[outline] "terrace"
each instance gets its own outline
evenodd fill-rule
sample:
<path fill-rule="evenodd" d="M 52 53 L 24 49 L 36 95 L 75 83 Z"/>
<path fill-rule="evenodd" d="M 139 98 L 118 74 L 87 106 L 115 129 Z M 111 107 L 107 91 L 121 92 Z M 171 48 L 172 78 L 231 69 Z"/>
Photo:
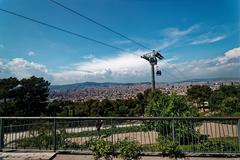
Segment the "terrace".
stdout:
<path fill-rule="evenodd" d="M 141 145 L 143 155 L 162 155 L 161 145 L 163 148 L 165 144 L 168 141 L 174 142 L 185 156 L 217 156 L 221 155 L 226 156 L 240 156 L 240 119 L 231 117 L 0 117 L 0 136 L 1 141 L 0 149 L 4 152 L 10 151 L 27 152 L 37 151 L 46 152 L 52 151 L 58 153 L 68 153 L 91 154 L 89 146 L 96 138 L 101 136 L 105 140 L 109 141 L 113 144 L 114 148 L 112 152 L 118 153 L 118 142 L 125 139 L 135 141 Z"/>

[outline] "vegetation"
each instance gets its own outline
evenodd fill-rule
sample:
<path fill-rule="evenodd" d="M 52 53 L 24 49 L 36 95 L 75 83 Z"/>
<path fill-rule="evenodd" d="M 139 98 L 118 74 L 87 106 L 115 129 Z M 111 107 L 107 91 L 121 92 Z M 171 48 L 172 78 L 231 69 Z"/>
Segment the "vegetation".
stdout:
<path fill-rule="evenodd" d="M 119 153 L 120 157 L 124 159 L 125 160 L 136 160 L 140 159 L 142 148 L 142 146 L 136 141 L 135 141 L 124 139 L 125 140 L 121 141 L 117 144 L 118 146 Z"/>
<path fill-rule="evenodd" d="M 228 151 L 232 152 L 236 152 L 238 150 L 238 146 L 237 143 L 233 143 L 232 141 L 224 140 L 226 141 L 222 140 L 211 140 L 207 141 L 204 141 L 198 145 L 197 146 L 198 150 L 205 152 L 230 152 Z"/>
<path fill-rule="evenodd" d="M 199 115 L 196 109 L 196 108 L 190 106 L 188 102 L 187 101 L 186 97 L 173 94 L 171 95 L 167 95 L 162 93 L 158 91 L 149 94 L 147 104 L 147 106 L 145 110 L 145 114 L 146 116 L 155 117 L 165 117 L 163 116 L 170 117 L 184 117 L 193 116 L 197 117 Z M 181 139 L 181 143 L 186 144 L 187 142 L 190 143 L 185 137 L 192 136 L 197 138 L 198 134 L 195 130 L 194 128 L 196 127 L 197 123 L 191 123 L 187 121 L 184 121 L 184 125 L 181 124 L 183 123 L 179 123 L 176 121 L 164 121 L 160 120 L 158 121 L 153 121 L 147 122 L 145 123 L 149 130 L 153 130 L 158 131 L 160 135 L 165 136 L 174 136 L 171 134 L 173 134 L 172 130 L 174 129 L 175 131 L 175 135 L 174 135 L 176 139 Z"/>
<path fill-rule="evenodd" d="M 17 148 L 29 148 L 46 149 L 50 149 L 54 147 L 53 130 L 49 126 L 45 125 L 41 125 L 34 128 L 33 127 L 30 131 L 30 136 L 25 138 L 20 139 L 12 142 L 11 143 L 15 144 Z M 70 148 L 81 149 L 85 147 L 74 142 L 72 142 L 69 140 L 67 140 L 68 136 L 68 135 L 65 130 L 66 129 L 60 129 L 56 134 L 56 139 L 57 149 L 68 149 Z"/>
<path fill-rule="evenodd" d="M 47 80 L 46 82 L 43 78 L 38 78 L 33 76 L 28 79 L 17 80 L 16 78 L 0 79 L 0 115 L 3 116 L 10 116 L 8 115 L 15 116 L 40 116 L 40 115 L 45 113 L 46 111 L 46 106 L 48 105 L 47 100 L 49 94 L 49 90 L 48 88 L 50 84 Z"/>
<path fill-rule="evenodd" d="M 99 137 L 97 138 L 90 143 L 90 147 L 88 148 L 92 151 L 94 158 L 94 159 L 98 160 L 99 159 L 104 158 L 108 160 L 109 159 L 111 159 L 112 149 L 112 143 L 109 141 L 103 139 L 105 138 L 101 137 Z"/>
<path fill-rule="evenodd" d="M 188 97 L 191 101 L 196 103 L 198 107 L 203 107 L 203 108 L 205 107 L 204 104 L 205 101 L 208 101 L 209 98 L 212 93 L 212 91 L 210 87 L 206 85 L 195 85 L 191 86 L 187 91 L 187 95 Z"/>
<path fill-rule="evenodd" d="M 168 117 L 196 117 L 200 115 L 198 108 L 204 106 L 204 102 L 209 102 L 208 108 L 211 115 L 224 116 L 240 116 L 240 85 L 222 86 L 216 90 L 212 91 L 210 87 L 202 85 L 191 86 L 187 92 L 187 96 L 183 96 L 174 94 L 165 94 L 159 91 L 152 92 L 151 90 L 147 90 L 143 93 L 138 93 L 135 99 L 121 100 L 110 100 L 106 99 L 102 101 L 96 100 L 90 100 L 82 102 L 62 101 L 48 101 L 49 89 L 50 83 L 42 78 L 35 77 L 19 80 L 15 78 L 0 79 L 0 116 L 119 116 L 124 117 L 133 116 L 137 117 L 141 116 L 152 117 L 157 117 L 161 116 Z M 183 156 L 183 152 L 187 150 L 192 150 L 204 152 L 223 152 L 230 151 L 235 152 L 238 148 L 236 137 L 218 139 L 208 138 L 208 135 L 202 135 L 196 129 L 202 123 L 184 120 L 178 121 L 176 120 L 172 121 L 168 120 L 164 121 L 145 121 L 136 125 L 118 127 L 116 125 L 127 124 L 127 121 L 121 120 L 112 125 L 108 128 L 102 128 L 98 133 L 94 130 L 90 131 L 83 131 L 76 133 L 66 133 L 66 127 L 74 127 L 78 124 L 74 122 L 69 123 L 64 121 L 59 125 L 55 133 L 53 128 L 49 122 L 43 121 L 37 125 L 32 122 L 28 125 L 35 128 L 21 128 L 20 131 L 29 131 L 30 135 L 10 142 L 5 146 L 13 146 L 17 148 L 31 148 L 46 149 L 53 148 L 55 139 L 53 137 L 56 133 L 57 149 L 90 149 L 93 153 L 95 159 L 103 158 L 108 159 L 115 154 L 115 150 L 119 152 L 122 159 L 140 159 L 141 151 L 151 150 L 152 151 L 160 151 L 165 155 L 176 158 Z M 157 132 L 158 136 L 158 143 L 141 145 L 136 141 L 126 139 L 115 144 L 105 139 L 114 134 L 137 132 L 149 132 L 151 131 Z M 82 144 L 71 141 L 76 137 L 89 139 Z M 89 121 L 86 123 L 81 123 L 81 127 L 97 125 L 95 121 Z M 13 120 L 4 123 L 13 125 L 20 124 L 18 121 Z M 12 132 L 19 131 L 17 127 Z"/>
<path fill-rule="evenodd" d="M 179 145 L 173 140 L 169 137 L 164 137 L 160 136 L 158 139 L 159 144 L 158 145 L 159 150 L 161 151 L 164 156 L 166 155 L 170 157 L 178 158 L 179 157 L 183 157 L 183 153 L 182 150 L 181 150 Z"/>
<path fill-rule="evenodd" d="M 240 113 L 240 85 L 233 85 L 229 86 L 219 86 L 221 87 L 217 90 L 213 91 L 209 99 L 209 107 L 210 111 L 215 112 L 216 112 L 221 115 L 239 115 Z"/>
<path fill-rule="evenodd" d="M 34 77 L 34 76 L 27 79 L 18 80 L 18 79 L 12 77 L 4 79 L 0 79 L 0 116 L 56 116 L 114 116 L 118 117 L 139 116 L 180 116 L 184 117 L 189 116 L 199 116 L 198 109 L 191 104 L 197 104 L 197 107 L 201 107 L 205 108 L 204 102 L 209 102 L 209 110 L 213 113 L 219 115 L 229 115 L 233 116 L 240 115 L 240 85 L 220 86 L 219 89 L 212 91 L 210 87 L 206 85 L 192 85 L 187 91 L 187 96 L 181 96 L 173 94 L 164 94 L 159 91 L 153 92 L 149 89 L 142 93 L 138 93 L 135 99 L 121 100 L 123 99 L 111 100 L 106 99 L 101 101 L 97 100 L 90 100 L 83 102 L 77 102 L 56 100 L 52 102 L 48 102 L 49 88 L 50 83 L 42 78 Z"/>

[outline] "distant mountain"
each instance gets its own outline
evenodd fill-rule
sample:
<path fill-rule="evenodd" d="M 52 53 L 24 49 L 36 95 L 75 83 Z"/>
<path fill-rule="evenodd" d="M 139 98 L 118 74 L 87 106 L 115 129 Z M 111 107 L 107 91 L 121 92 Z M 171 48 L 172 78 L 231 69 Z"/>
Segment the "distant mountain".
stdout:
<path fill-rule="evenodd" d="M 212 78 L 198 79 L 193 79 L 181 81 L 175 82 L 173 83 L 181 83 L 190 82 L 192 83 L 197 82 L 195 83 L 200 82 L 206 82 L 221 81 L 226 81 L 230 80 L 228 81 L 233 80 L 240 80 L 240 76 L 238 79 L 238 77 L 234 77 L 232 78 Z"/>
<path fill-rule="evenodd" d="M 148 82 L 134 83 L 122 83 L 106 82 L 102 83 L 92 82 L 84 82 L 82 83 L 69 84 L 63 85 L 51 85 L 50 87 L 50 91 L 57 91 L 72 90 L 76 90 L 88 88 L 107 88 L 119 86 L 130 86 L 142 84 L 146 84 L 150 85 L 152 83 Z"/>
<path fill-rule="evenodd" d="M 150 82 L 132 83 L 122 83 L 106 82 L 102 83 L 92 82 L 85 82 L 81 83 L 70 84 L 62 85 L 51 85 L 50 87 L 50 91 L 59 91 L 74 90 L 78 90 L 88 88 L 107 88 L 121 86 L 127 86 L 140 85 L 142 84 L 147 85 L 151 85 L 151 83 Z M 205 79 L 193 79 L 182 81 L 174 82 L 170 84 L 179 83 L 191 83 L 208 82 L 218 81 L 235 80 L 240 80 L 240 78 L 209 78 Z M 165 84 L 168 82 L 162 82 L 160 83 L 156 83 L 159 84 Z"/>

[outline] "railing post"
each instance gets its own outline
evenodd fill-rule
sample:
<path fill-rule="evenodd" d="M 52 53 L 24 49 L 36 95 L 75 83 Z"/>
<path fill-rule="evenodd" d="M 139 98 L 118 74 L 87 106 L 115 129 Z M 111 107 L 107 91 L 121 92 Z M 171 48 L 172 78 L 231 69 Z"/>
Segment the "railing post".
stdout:
<path fill-rule="evenodd" d="M 114 130 L 113 120 L 111 118 L 111 140 L 113 144 L 113 128 Z"/>
<path fill-rule="evenodd" d="M 240 119 L 238 119 L 237 129 L 238 139 L 238 149 L 240 152 Z"/>
<path fill-rule="evenodd" d="M 114 144 L 114 138 L 113 135 L 114 137 L 113 132 L 114 127 L 113 120 L 113 119 L 111 119 L 111 138 L 112 144 Z M 115 149 L 116 148 L 112 147 L 112 155 L 116 154 L 115 153 Z M 114 146 L 115 145 L 113 145 L 113 146 Z"/>
<path fill-rule="evenodd" d="M 172 122 L 171 126 L 172 124 L 172 139 L 174 143 L 175 141 L 175 128 L 174 124 L 175 120 L 173 118 Z"/>
<path fill-rule="evenodd" d="M 54 152 L 56 152 L 57 148 L 57 133 L 56 133 L 57 131 L 56 128 L 57 130 L 56 121 L 55 117 L 53 123 L 54 127 L 53 125 L 54 129 L 53 134 L 54 137 L 53 138 Z"/>
<path fill-rule="evenodd" d="M 0 150 L 1 152 L 4 147 L 4 121 L 1 117 L 0 122 Z"/>

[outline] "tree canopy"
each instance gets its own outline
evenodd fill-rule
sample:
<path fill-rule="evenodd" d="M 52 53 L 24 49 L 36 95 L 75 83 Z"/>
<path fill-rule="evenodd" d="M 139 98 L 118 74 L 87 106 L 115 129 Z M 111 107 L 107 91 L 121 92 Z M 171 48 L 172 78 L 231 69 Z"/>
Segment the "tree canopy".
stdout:
<path fill-rule="evenodd" d="M 47 105 L 48 96 L 49 92 L 49 88 L 50 83 L 42 78 L 37 78 L 39 77 L 32 76 L 31 78 L 19 80 L 15 78 L 9 77 L 11 78 L 1 79 L 0 82 L 0 97 L 1 101 L 0 106 L 1 106 L 0 115 L 5 116 L 39 116 L 45 112 L 45 109 Z"/>
<path fill-rule="evenodd" d="M 206 100 L 207 102 L 209 98 L 212 93 L 212 91 L 210 87 L 206 85 L 194 85 L 190 87 L 187 91 L 187 95 L 190 100 L 198 104 L 198 105 L 202 105 Z"/>

